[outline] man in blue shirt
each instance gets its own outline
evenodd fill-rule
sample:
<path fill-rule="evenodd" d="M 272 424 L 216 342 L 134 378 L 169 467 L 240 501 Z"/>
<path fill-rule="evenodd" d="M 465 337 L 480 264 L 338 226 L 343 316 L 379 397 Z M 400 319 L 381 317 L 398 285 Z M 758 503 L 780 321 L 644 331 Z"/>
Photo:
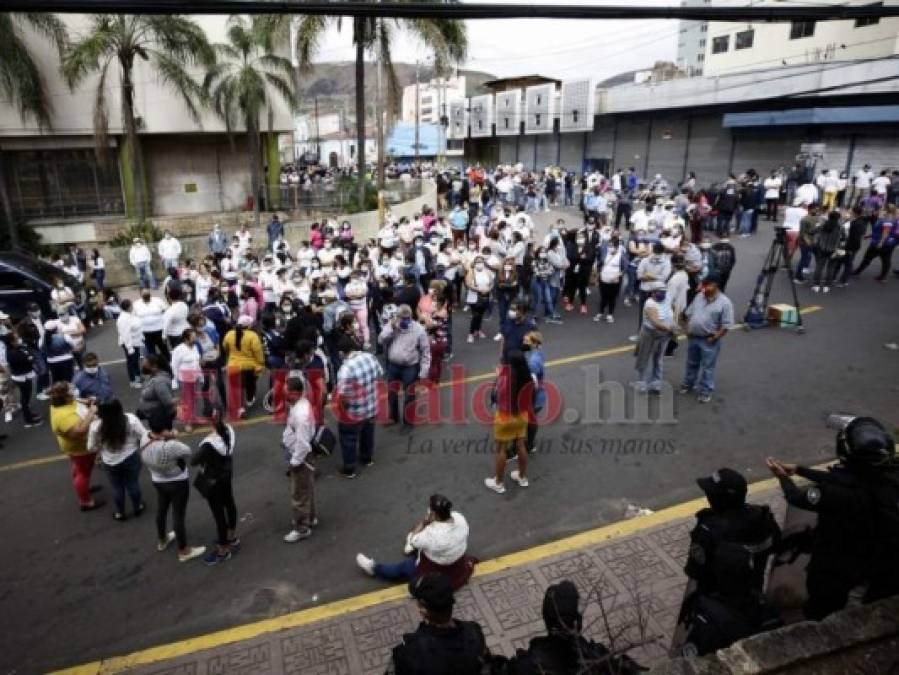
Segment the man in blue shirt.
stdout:
<path fill-rule="evenodd" d="M 454 245 L 466 239 L 469 223 L 469 214 L 461 208 L 461 205 L 456 205 L 449 217 L 453 240 Z"/>
<path fill-rule="evenodd" d="M 98 358 L 95 353 L 91 352 L 84 355 L 84 367 L 75 377 L 73 383 L 79 398 L 86 399 L 93 399 L 100 403 L 115 398 L 109 376 L 105 369 L 100 367 Z"/>
<path fill-rule="evenodd" d="M 501 334 L 503 339 L 502 350 L 502 357 L 505 359 L 509 352 L 522 349 L 525 336 L 536 328 L 535 321 L 527 316 L 529 307 L 527 301 L 519 300 L 513 304 L 506 317 L 501 317 Z"/>
<path fill-rule="evenodd" d="M 268 224 L 266 230 L 268 238 L 268 250 L 272 252 L 274 243 L 277 239 L 282 238 L 284 234 L 284 227 L 277 214 L 273 214 L 271 221 Z"/>

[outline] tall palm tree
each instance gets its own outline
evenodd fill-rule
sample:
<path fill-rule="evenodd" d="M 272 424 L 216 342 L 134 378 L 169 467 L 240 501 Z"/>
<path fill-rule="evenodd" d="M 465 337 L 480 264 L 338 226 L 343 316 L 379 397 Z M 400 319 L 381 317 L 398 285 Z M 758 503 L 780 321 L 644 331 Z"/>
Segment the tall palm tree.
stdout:
<path fill-rule="evenodd" d="M 61 58 L 68 44 L 67 32 L 63 23 L 54 14 L 40 13 L 23 14 L 17 13 L 1 13 L 0 18 L 0 93 L 7 101 L 15 106 L 23 123 L 33 118 L 40 128 L 49 128 L 51 124 L 52 105 L 47 94 L 43 78 L 23 35 L 23 29 L 29 29 L 54 43 Z M 18 242 L 15 219 L 6 186 L 2 156 L 0 156 L 0 198 L 7 223 L 10 248 L 15 248 Z"/>
<path fill-rule="evenodd" d="M 203 84 L 203 88 L 215 111 L 223 120 L 230 134 L 238 122 L 244 125 L 248 138 L 251 182 L 254 199 L 254 214 L 256 226 L 260 224 L 259 204 L 261 155 L 260 150 L 260 119 L 263 112 L 272 107 L 273 95 L 277 94 L 291 110 L 295 109 L 296 93 L 294 73 L 291 61 L 273 53 L 271 34 L 264 31 L 259 23 L 251 24 L 240 17 L 231 18 L 227 34 L 228 42 L 214 45 L 218 61 L 208 71 Z"/>
<path fill-rule="evenodd" d="M 359 167 L 359 202 L 364 204 L 365 184 L 365 55 L 377 46 L 379 57 L 386 73 L 388 98 L 387 103 L 388 115 L 392 117 L 396 112 L 400 98 L 400 89 L 391 54 L 391 48 L 398 38 L 400 32 L 405 32 L 423 43 L 432 53 L 435 73 L 443 73 L 451 65 L 463 62 L 467 53 L 467 33 L 464 21 L 444 19 L 379 19 L 371 17 L 355 17 L 352 26 L 352 40 L 355 47 L 355 80 L 357 151 L 356 160 Z M 299 16 L 296 27 L 296 53 L 301 71 L 309 71 L 327 30 L 333 25 L 339 29 L 343 26 L 341 17 Z M 261 20 L 267 30 L 286 33 L 294 17 L 287 15 L 266 16 Z M 441 0 L 449 4 L 459 0 Z M 412 3 L 425 0 L 402 0 Z M 379 157 L 384 150 L 379 147 Z M 335 12 L 340 10 L 336 3 Z"/>
<path fill-rule="evenodd" d="M 99 74 L 94 101 L 94 130 L 98 156 L 105 151 L 108 132 L 107 81 L 112 63 L 118 63 L 123 125 L 127 147 L 127 159 L 133 180 L 137 219 L 144 222 L 147 203 L 145 169 L 139 141 L 135 101 L 134 65 L 139 60 L 149 63 L 161 82 L 172 89 L 183 101 L 192 119 L 199 124 L 200 116 L 198 105 L 204 100 L 202 88 L 188 70 L 193 66 L 211 67 L 215 60 L 215 53 L 208 41 L 205 32 L 191 19 L 177 15 L 156 16 L 95 14 L 91 16 L 89 29 L 70 49 L 63 60 L 62 71 L 70 88 L 74 89 L 93 73 Z"/>

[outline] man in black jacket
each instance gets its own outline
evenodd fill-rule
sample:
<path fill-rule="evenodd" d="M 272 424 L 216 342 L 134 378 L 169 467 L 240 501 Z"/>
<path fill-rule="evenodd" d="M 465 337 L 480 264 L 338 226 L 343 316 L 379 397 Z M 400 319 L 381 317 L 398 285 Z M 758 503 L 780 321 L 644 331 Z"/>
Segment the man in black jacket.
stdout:
<path fill-rule="evenodd" d="M 417 601 L 422 620 L 415 632 L 403 635 L 402 643 L 393 648 L 391 661 L 386 671 L 387 675 L 479 675 L 488 670 L 492 658 L 486 644 L 482 629 L 477 623 L 453 619 L 452 612 L 454 603 L 453 590 L 446 576 L 439 573 L 430 573 L 413 579 L 409 585 L 410 594 Z"/>
<path fill-rule="evenodd" d="M 861 247 L 863 237 L 867 229 L 869 218 L 865 216 L 861 206 L 853 206 L 852 211 L 852 219 L 849 224 L 848 231 L 845 236 L 844 250 L 845 254 L 840 261 L 837 272 L 839 281 L 834 285 L 838 287 L 846 287 L 853 270 L 855 257 Z"/>

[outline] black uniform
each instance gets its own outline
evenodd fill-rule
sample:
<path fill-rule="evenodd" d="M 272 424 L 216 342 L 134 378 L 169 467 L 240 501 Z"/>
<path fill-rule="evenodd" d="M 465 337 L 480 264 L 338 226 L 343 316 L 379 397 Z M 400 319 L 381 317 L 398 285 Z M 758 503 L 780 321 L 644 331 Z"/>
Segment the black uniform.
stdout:
<path fill-rule="evenodd" d="M 876 552 L 874 525 L 876 517 L 874 502 L 865 479 L 860 473 L 839 465 L 826 472 L 800 467 L 796 471 L 796 475 L 814 482 L 809 486 L 797 487 L 789 477 L 779 477 L 786 501 L 792 506 L 817 513 L 818 521 L 813 534 L 806 583 L 809 597 L 803 611 L 808 619 L 819 620 L 844 607 L 853 588 L 866 582 L 872 557 Z"/>
<path fill-rule="evenodd" d="M 393 649 L 391 662 L 386 672 L 389 675 L 478 675 L 489 665 L 491 659 L 481 627 L 475 622 L 454 620 L 450 627 L 439 627 L 422 622 L 415 632 L 403 635 L 403 642 Z"/>
<path fill-rule="evenodd" d="M 531 639 L 527 650 L 519 650 L 514 658 L 509 661 L 506 672 L 510 675 L 631 675 L 645 670 L 626 655 L 619 655 L 609 659 L 609 650 L 601 644 L 578 635 L 574 636 L 548 635 L 536 637 Z"/>

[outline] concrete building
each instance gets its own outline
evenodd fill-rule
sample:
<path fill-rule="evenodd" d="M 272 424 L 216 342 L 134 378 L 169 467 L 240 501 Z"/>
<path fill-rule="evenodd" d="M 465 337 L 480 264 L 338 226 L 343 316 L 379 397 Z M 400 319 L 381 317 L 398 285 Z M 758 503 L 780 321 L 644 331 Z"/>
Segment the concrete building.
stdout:
<path fill-rule="evenodd" d="M 839 21 L 796 21 L 789 23 L 758 23 L 708 22 L 703 74 L 708 77 L 777 67 L 828 63 L 839 61 L 885 58 L 899 53 L 899 17 Z M 819 0 L 816 5 L 864 5 L 875 4 L 898 5 L 899 0 L 885 0 L 876 4 L 866 0 Z M 754 4 L 783 7 L 785 3 L 775 0 L 764 0 Z"/>
<path fill-rule="evenodd" d="M 606 171 L 633 166 L 642 178 L 661 173 L 673 183 L 681 180 L 687 171 L 695 171 L 700 185 L 709 185 L 752 167 L 762 174 L 776 167 L 792 165 L 812 143 L 815 155 L 807 158 L 818 168 L 831 168 L 852 173 L 867 162 L 879 170 L 899 165 L 899 104 L 899 59 L 884 59 L 876 61 L 839 63 L 750 72 L 712 78 L 685 78 L 655 83 L 627 84 L 596 92 L 594 129 L 586 132 L 560 133 L 557 122 L 549 133 L 515 134 L 466 139 L 466 161 L 488 164 L 519 162 L 534 169 L 557 164 L 580 172 L 590 167 Z"/>
<path fill-rule="evenodd" d="M 677 67 L 689 77 L 703 76 L 704 72 L 704 63 L 706 56 L 706 47 L 709 22 L 705 21 L 693 21 L 681 20 L 679 27 L 677 50 Z M 705 0 L 681 0 L 681 6 L 686 7 L 709 5 Z"/>
<path fill-rule="evenodd" d="M 448 114 L 449 105 L 453 102 L 463 100 L 468 95 L 467 88 L 467 77 L 462 75 L 446 78 L 435 78 L 425 82 L 420 82 L 418 86 L 418 115 L 420 124 L 440 124 L 441 118 Z M 414 124 L 416 117 L 416 84 L 411 84 L 403 88 L 401 111 L 401 121 Z"/>
<path fill-rule="evenodd" d="M 123 134 L 117 65 L 113 64 L 106 85 L 109 116 L 109 149 L 99 161 L 95 153 L 92 120 L 98 78 L 91 77 L 72 93 L 59 75 L 59 61 L 55 49 L 45 40 L 29 34 L 28 45 L 35 56 L 52 103 L 51 130 L 40 130 L 30 119 L 26 124 L 6 101 L 0 104 L 0 136 L 5 178 L 16 217 L 40 224 L 46 241 L 69 240 L 65 225 L 80 224 L 74 229 L 82 240 L 91 241 L 91 219 L 106 216 L 124 218 L 130 198 L 125 189 L 128 163 L 121 161 L 119 153 Z M 159 216 L 227 211 L 245 207 L 251 192 L 246 140 L 239 128 L 229 141 L 223 122 L 210 111 L 203 112 L 199 126 L 190 117 L 185 105 L 140 59 L 134 66 L 135 95 L 151 214 Z M 278 164 L 278 134 L 293 132 L 293 118 L 279 99 L 275 98 L 271 117 L 273 134 L 264 134 L 264 155 Z M 213 43 L 225 41 L 227 16 L 199 16 L 195 18 Z M 86 15 L 61 15 L 75 39 L 88 28 Z M 199 81 L 204 73 L 196 71 Z"/>

